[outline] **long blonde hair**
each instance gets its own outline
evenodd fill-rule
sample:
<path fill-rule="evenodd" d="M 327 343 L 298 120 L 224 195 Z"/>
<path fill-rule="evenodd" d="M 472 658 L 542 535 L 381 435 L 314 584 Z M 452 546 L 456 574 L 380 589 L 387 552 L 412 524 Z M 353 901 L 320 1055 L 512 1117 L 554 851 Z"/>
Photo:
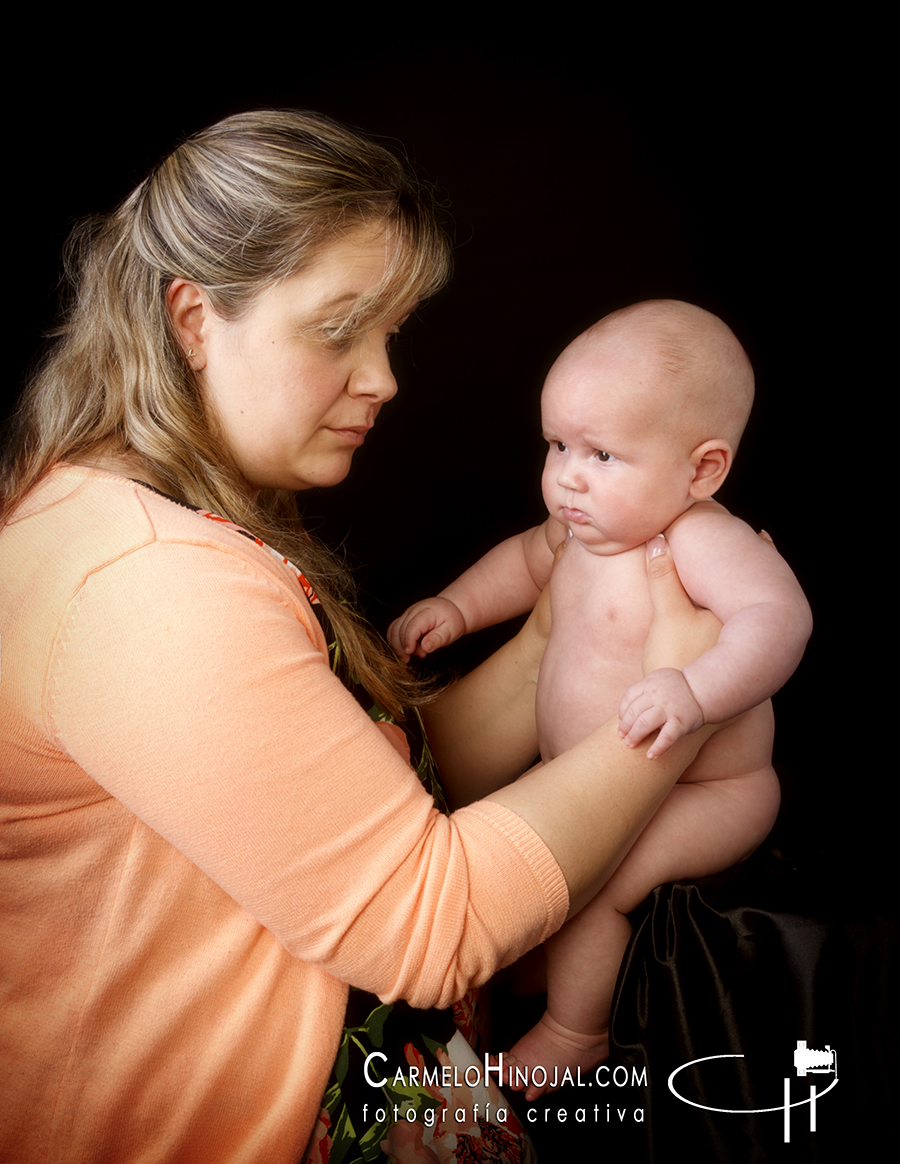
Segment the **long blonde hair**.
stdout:
<path fill-rule="evenodd" d="M 65 255 L 70 298 L 55 339 L 19 407 L 3 462 L 0 525 L 57 461 L 123 456 L 171 495 L 234 521 L 296 561 L 313 584 L 339 638 L 349 666 L 369 693 L 394 715 L 419 696 L 416 685 L 355 614 L 348 578 L 332 554 L 303 531 L 293 493 L 263 491 L 253 503 L 215 424 L 204 407 L 199 385 L 177 340 L 165 301 L 172 280 L 183 278 L 202 285 L 220 317 L 238 319 L 266 287 L 303 269 L 347 229 L 366 224 L 382 224 L 394 244 L 385 278 L 330 327 L 330 339 L 348 338 L 372 328 L 411 302 L 433 293 L 447 278 L 450 252 L 430 199 L 394 154 L 322 115 L 292 111 L 264 111 L 233 115 L 188 139 L 161 162 L 112 214 L 88 219 L 74 230 Z"/>

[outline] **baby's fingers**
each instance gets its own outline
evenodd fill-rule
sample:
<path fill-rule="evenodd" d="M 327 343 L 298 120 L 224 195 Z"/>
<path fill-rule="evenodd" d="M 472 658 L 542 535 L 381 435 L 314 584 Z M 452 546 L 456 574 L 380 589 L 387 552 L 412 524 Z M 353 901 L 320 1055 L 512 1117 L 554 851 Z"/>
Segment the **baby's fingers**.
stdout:
<path fill-rule="evenodd" d="M 423 635 L 414 653 L 421 658 L 425 658 L 427 654 L 444 647 L 453 641 L 452 633 L 448 627 L 442 624 Z"/>
<path fill-rule="evenodd" d="M 627 714 L 628 718 L 620 719 L 619 733 L 629 747 L 634 747 L 650 734 L 662 726 L 666 721 L 666 710 L 657 704 L 642 708 L 633 705 Z"/>
<path fill-rule="evenodd" d="M 653 700 L 644 695 L 645 681 L 641 680 L 628 688 L 624 693 L 620 701 L 618 712 L 620 721 L 619 728 L 620 734 L 624 734 L 630 727 L 639 714 L 653 704 Z"/>
<path fill-rule="evenodd" d="M 394 620 L 388 628 L 386 637 L 389 645 L 399 656 L 403 657 L 405 652 L 402 636 L 401 629 L 403 621 L 403 615 Z"/>
<path fill-rule="evenodd" d="M 647 751 L 647 758 L 652 759 L 662 756 L 679 738 L 686 734 L 686 728 L 677 719 L 668 719 L 656 739 Z"/>
<path fill-rule="evenodd" d="M 420 637 L 430 631 L 434 624 L 434 617 L 428 617 L 427 611 L 415 612 L 407 611 L 390 625 L 388 629 L 388 641 L 391 647 L 403 661 L 407 661 L 414 654 L 420 657 L 424 657 L 424 653 L 418 645 Z"/>
<path fill-rule="evenodd" d="M 630 686 L 623 695 L 618 709 L 619 719 L 618 733 L 622 738 L 627 737 L 629 746 L 634 746 L 649 733 L 665 722 L 666 714 L 661 705 L 659 694 L 652 689 L 645 678 Z M 648 719 L 649 713 L 654 713 L 655 708 L 655 713 Z M 650 726 L 651 719 L 656 721 Z"/>
<path fill-rule="evenodd" d="M 435 625 L 436 620 L 434 614 L 431 610 L 423 610 L 409 618 L 403 631 L 403 647 L 407 654 L 423 658 L 431 651 L 444 644 L 439 629 Z"/>

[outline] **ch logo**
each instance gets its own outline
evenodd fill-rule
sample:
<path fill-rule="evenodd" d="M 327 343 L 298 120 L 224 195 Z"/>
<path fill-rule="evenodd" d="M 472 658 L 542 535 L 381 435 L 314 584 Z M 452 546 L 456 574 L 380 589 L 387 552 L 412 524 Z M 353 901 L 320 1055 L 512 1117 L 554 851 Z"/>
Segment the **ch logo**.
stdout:
<path fill-rule="evenodd" d="M 700 1063 L 727 1058 L 743 1058 L 743 1055 L 728 1054 L 709 1056 L 689 1062 L 675 1069 L 668 1078 L 668 1089 L 682 1102 L 701 1109 L 726 1114 L 756 1114 L 782 1111 L 784 1123 L 784 1143 L 790 1142 L 790 1113 L 792 1109 L 809 1105 L 810 1132 L 816 1132 L 817 1101 L 834 1088 L 838 1082 L 835 1051 L 827 1043 L 824 1051 L 808 1048 L 805 1041 L 799 1040 L 792 1060 L 798 1077 L 803 1079 L 809 1074 L 833 1074 L 834 1078 L 823 1091 L 817 1092 L 815 1082 L 810 1083 L 808 1096 L 792 1102 L 790 1092 L 791 1076 L 785 1076 L 783 1082 L 783 1102 L 778 1106 L 756 1109 L 725 1109 L 713 1107 L 690 1100 L 676 1090 L 674 1080 L 679 1073 Z"/>

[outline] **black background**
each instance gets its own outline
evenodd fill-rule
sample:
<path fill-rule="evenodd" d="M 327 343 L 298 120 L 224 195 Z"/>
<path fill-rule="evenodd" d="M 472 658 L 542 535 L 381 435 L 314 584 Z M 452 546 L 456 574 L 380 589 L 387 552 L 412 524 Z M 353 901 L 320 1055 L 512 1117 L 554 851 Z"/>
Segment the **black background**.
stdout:
<path fill-rule="evenodd" d="M 346 551 L 358 574 L 368 615 L 382 628 L 413 599 L 435 592 L 496 541 L 541 519 L 538 391 L 554 355 L 585 326 L 619 305 L 658 296 L 688 299 L 720 314 L 743 341 L 758 374 L 755 412 L 722 500 L 753 525 L 766 528 L 797 573 L 812 603 L 817 628 L 803 664 L 776 701 L 776 756 L 793 789 L 787 846 L 837 912 L 864 925 L 874 908 L 896 912 L 888 852 L 894 838 L 892 751 L 879 674 L 888 657 L 878 579 L 890 564 L 877 562 L 867 520 L 873 504 L 872 396 L 859 353 L 879 339 L 849 322 L 871 291 L 867 237 L 873 224 L 874 163 L 861 144 L 876 103 L 857 48 L 837 30 L 787 41 L 738 28 L 704 30 L 704 49 L 684 27 L 661 31 L 650 51 L 638 24 L 628 33 L 573 28 L 554 45 L 537 34 L 488 49 L 474 30 L 457 45 L 387 40 L 379 27 L 308 29 L 301 21 L 210 36 L 208 24 L 175 26 L 166 49 L 138 59 L 132 37 L 111 29 L 115 47 L 40 56 L 5 131 L 15 164 L 11 229 L 14 368 L 10 399 L 54 314 L 59 249 L 75 218 L 112 207 L 179 138 L 234 111 L 271 106 L 314 107 L 407 151 L 414 167 L 439 189 L 456 242 L 453 282 L 407 324 L 395 361 L 401 392 L 385 409 L 343 486 L 304 498 L 311 527 Z"/>

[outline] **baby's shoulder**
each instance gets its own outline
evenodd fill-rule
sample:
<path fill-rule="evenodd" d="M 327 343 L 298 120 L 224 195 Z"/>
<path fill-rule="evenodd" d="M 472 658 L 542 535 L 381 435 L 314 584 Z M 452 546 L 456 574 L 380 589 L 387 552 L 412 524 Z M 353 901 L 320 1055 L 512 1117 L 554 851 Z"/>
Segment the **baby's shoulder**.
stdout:
<path fill-rule="evenodd" d="M 664 532 L 671 546 L 673 554 L 677 554 L 679 548 L 686 549 L 696 545 L 704 545 L 722 538 L 729 542 L 735 539 L 739 542 L 756 536 L 745 522 L 731 513 L 721 504 L 711 499 L 694 504 L 677 518 Z"/>
<path fill-rule="evenodd" d="M 771 543 L 761 537 L 746 523 L 715 502 L 706 501 L 694 505 L 674 522 L 666 532 L 679 576 L 689 595 L 696 604 L 710 608 L 718 614 L 757 596 L 782 587 L 790 571 Z"/>

